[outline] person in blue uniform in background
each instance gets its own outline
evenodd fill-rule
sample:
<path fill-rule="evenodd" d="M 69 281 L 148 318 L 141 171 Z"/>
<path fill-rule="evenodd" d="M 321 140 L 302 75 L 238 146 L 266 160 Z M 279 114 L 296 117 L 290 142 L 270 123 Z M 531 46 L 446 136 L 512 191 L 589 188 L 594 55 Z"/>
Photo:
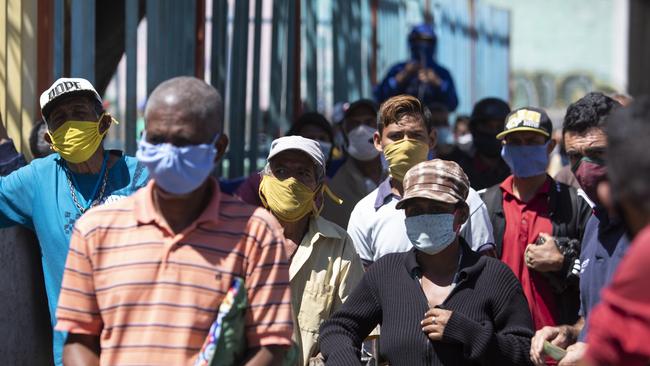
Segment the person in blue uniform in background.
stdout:
<path fill-rule="evenodd" d="M 379 104 L 391 97 L 402 94 L 408 94 L 417 98 L 426 105 L 436 102 L 443 104 L 448 108 L 449 112 L 453 112 L 458 107 L 458 100 L 453 79 L 449 71 L 436 62 L 435 58 L 437 42 L 437 38 L 431 26 L 427 24 L 422 24 L 414 27 L 408 37 L 411 59 L 392 66 L 381 83 L 377 85 L 374 91 L 375 98 Z"/>

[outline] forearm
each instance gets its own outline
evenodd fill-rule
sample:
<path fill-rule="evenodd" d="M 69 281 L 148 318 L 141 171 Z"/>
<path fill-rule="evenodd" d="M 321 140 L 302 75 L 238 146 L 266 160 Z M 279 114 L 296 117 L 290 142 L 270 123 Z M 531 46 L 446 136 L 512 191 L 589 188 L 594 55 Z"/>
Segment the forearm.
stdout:
<path fill-rule="evenodd" d="M 533 332 L 529 332 L 523 327 L 519 329 L 513 329 L 506 331 L 497 332 L 493 327 L 492 322 L 485 322 L 479 323 L 459 313 L 454 312 L 443 333 L 443 341 L 462 344 L 464 351 L 464 357 L 469 360 L 489 360 L 488 364 L 509 365 L 523 365 L 527 364 L 530 347 L 530 338 Z"/>
<path fill-rule="evenodd" d="M 573 338 L 575 343 L 578 338 L 584 327 L 585 323 L 584 317 L 580 317 L 574 325 L 570 326 L 567 326 L 570 328 L 569 333 Z"/>
<path fill-rule="evenodd" d="M 278 346 L 267 346 L 249 350 L 248 354 L 243 363 L 243 365 L 248 366 L 266 366 L 279 365 L 283 364 L 284 359 L 287 349 L 286 347 Z"/>
<path fill-rule="evenodd" d="M 98 366 L 100 353 L 99 338 L 95 336 L 73 334 L 69 334 L 68 338 L 64 347 L 63 356 L 63 360 L 64 366 Z"/>

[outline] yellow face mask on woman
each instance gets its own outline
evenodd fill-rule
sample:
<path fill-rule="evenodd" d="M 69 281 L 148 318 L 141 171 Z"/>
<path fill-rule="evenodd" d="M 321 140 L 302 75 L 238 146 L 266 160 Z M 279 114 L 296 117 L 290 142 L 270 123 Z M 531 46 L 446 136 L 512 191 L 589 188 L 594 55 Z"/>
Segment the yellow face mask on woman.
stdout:
<path fill-rule="evenodd" d="M 404 138 L 403 139 L 396 141 L 385 146 L 383 150 L 386 159 L 389 165 L 389 173 L 391 177 L 401 182 L 409 169 L 415 165 L 426 160 L 429 152 L 429 145 L 417 140 Z"/>
<path fill-rule="evenodd" d="M 281 180 L 269 175 L 264 175 L 260 184 L 259 193 L 262 202 L 265 208 L 270 209 L 275 216 L 282 221 L 287 222 L 296 222 L 313 211 L 317 212 L 314 201 L 316 193 L 300 182 L 293 177 Z"/>
<path fill-rule="evenodd" d="M 102 133 L 99 132 L 100 123 L 105 114 L 101 114 L 98 121 L 67 121 L 59 127 L 53 132 L 47 132 L 52 142 L 52 149 L 68 162 L 78 164 L 86 161 L 96 152 L 104 137 L 108 129 Z"/>

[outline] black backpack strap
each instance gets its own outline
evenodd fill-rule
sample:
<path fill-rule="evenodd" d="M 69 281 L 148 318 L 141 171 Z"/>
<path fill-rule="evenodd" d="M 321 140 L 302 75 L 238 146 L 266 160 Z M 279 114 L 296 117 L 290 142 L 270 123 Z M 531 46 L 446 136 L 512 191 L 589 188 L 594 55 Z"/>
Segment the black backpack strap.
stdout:
<path fill-rule="evenodd" d="M 586 202 L 578 193 L 576 189 L 559 182 L 553 182 L 555 183 L 549 195 L 549 210 L 553 227 L 553 236 L 581 240 L 586 222 L 590 215 L 590 211 Z"/>
<path fill-rule="evenodd" d="M 503 238 L 505 231 L 505 218 L 503 210 L 503 193 L 498 184 L 487 189 L 483 192 L 479 192 L 486 206 L 493 229 L 493 233 L 497 254 L 497 258 L 501 258 L 503 243 Z"/>

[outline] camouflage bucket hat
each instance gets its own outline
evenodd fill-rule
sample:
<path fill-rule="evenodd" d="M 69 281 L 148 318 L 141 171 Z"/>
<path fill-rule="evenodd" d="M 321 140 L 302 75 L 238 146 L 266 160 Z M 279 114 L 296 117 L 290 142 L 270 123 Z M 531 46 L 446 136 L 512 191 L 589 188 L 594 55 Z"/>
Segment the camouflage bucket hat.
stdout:
<path fill-rule="evenodd" d="M 401 209 L 408 200 L 415 198 L 425 198 L 440 202 L 454 204 L 460 203 L 467 207 L 466 201 L 469 191 L 469 181 L 466 175 L 460 166 L 455 162 L 438 159 L 427 161 L 420 163 L 411 168 L 406 174 L 403 181 L 404 193 L 404 197 L 397 203 L 396 208 Z"/>

